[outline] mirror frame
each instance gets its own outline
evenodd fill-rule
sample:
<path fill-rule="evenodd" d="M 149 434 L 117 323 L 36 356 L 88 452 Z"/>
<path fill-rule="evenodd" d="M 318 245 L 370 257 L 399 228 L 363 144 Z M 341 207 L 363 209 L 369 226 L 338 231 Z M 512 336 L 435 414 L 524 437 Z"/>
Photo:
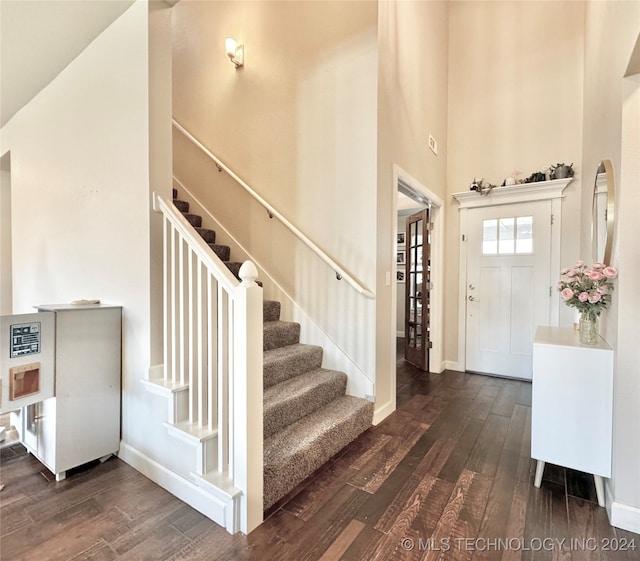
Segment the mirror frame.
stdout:
<path fill-rule="evenodd" d="M 615 186 L 613 166 L 610 160 L 606 159 L 601 161 L 596 171 L 596 175 L 594 183 L 592 206 L 592 218 L 591 235 L 593 260 L 598 262 L 597 247 L 597 231 L 596 222 L 597 216 L 596 207 L 598 176 L 600 175 L 597 170 L 604 166 L 604 172 L 606 176 L 607 190 L 606 215 L 605 230 L 606 228 L 606 241 L 602 260 L 605 264 L 610 265 L 613 244 L 613 240 L 615 219 Z"/>

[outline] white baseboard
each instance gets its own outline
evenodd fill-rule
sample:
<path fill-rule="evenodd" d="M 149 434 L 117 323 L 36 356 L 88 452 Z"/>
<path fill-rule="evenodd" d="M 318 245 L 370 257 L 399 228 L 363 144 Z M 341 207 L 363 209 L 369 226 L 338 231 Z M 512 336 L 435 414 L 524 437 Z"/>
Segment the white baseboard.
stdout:
<path fill-rule="evenodd" d="M 239 531 L 237 524 L 239 517 L 234 514 L 233 502 L 226 502 L 163 466 L 128 444 L 121 442 L 118 457 L 160 486 L 196 510 L 200 512 L 218 524 L 224 527 L 231 533 Z"/>
<path fill-rule="evenodd" d="M 461 372 L 464 372 L 465 370 L 458 361 L 444 361 L 444 365 L 445 369 L 450 370 Z"/>
<path fill-rule="evenodd" d="M 612 502 L 609 513 L 610 523 L 612 526 L 638 534 L 640 534 L 640 508 L 631 506 L 616 502 Z"/>
<path fill-rule="evenodd" d="M 388 416 L 395 410 L 395 405 L 394 401 L 390 401 L 380 407 L 378 407 L 374 410 L 373 421 L 373 425 L 377 425 Z"/>
<path fill-rule="evenodd" d="M 405 335 L 405 332 L 403 331 L 397 331 L 396 334 L 396 338 L 400 338 L 404 339 Z"/>
<path fill-rule="evenodd" d="M 438 367 L 432 366 L 432 364 L 430 360 L 429 367 L 429 372 L 434 373 L 441 373 L 447 368 L 446 363 L 440 363 Z"/>

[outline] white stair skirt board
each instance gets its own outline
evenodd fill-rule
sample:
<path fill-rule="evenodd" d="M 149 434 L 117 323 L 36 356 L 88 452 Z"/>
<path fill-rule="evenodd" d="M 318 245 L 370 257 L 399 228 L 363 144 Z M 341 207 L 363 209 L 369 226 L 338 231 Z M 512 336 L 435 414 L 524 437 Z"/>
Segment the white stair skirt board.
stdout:
<path fill-rule="evenodd" d="M 209 485 L 206 490 L 187 480 L 171 471 L 128 444 L 121 442 L 119 457 L 124 461 L 163 488 L 193 508 L 225 528 L 232 534 L 240 530 L 239 517 L 240 492 L 236 490 L 231 494 Z"/>
<path fill-rule="evenodd" d="M 160 379 L 156 380 L 147 380 L 143 379 L 140 381 L 146 391 L 164 398 L 167 400 L 167 418 L 169 423 L 174 424 L 178 423 L 186 418 L 186 411 L 188 411 L 188 404 L 189 394 L 188 396 L 189 384 L 174 383 Z"/>

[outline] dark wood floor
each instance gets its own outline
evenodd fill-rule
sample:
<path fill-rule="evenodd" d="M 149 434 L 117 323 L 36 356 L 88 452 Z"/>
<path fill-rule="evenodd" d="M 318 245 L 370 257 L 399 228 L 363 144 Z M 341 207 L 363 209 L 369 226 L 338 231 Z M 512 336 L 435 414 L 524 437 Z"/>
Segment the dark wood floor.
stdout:
<path fill-rule="evenodd" d="M 205 561 L 221 560 L 364 561 L 400 559 L 491 560 L 637 561 L 640 557 L 640 536 L 609 527 L 605 510 L 597 506 L 593 483 L 590 476 L 548 465 L 541 489 L 533 488 L 533 463 L 530 457 L 530 385 L 523 382 L 452 372 L 425 374 L 400 361 L 398 365 L 398 410 L 379 425 L 369 430 L 272 510 L 265 523 L 248 536 L 230 535 L 116 458 L 71 472 L 66 480 L 59 483 L 19 445 L 2 449 L 0 480 L 6 486 L 0 494 L 0 558 L 4 561 L 96 560 Z M 634 544 L 637 550 L 619 550 Z"/>

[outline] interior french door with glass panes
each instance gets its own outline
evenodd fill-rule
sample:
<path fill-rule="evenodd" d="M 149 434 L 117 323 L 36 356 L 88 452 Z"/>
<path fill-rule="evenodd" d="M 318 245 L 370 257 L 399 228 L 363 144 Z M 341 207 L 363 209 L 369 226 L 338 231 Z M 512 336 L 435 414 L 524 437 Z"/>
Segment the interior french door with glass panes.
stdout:
<path fill-rule="evenodd" d="M 532 378 L 532 343 L 536 325 L 549 325 L 552 291 L 550 283 L 551 229 L 551 201 L 526 203 L 470 209 L 468 219 L 467 281 L 466 292 L 466 370 L 524 379 Z"/>
<path fill-rule="evenodd" d="M 406 223 L 406 259 L 405 280 L 406 284 L 405 299 L 405 360 L 426 372 L 429 366 L 430 328 L 430 236 L 429 209 L 425 208 L 421 211 L 408 217 Z"/>

